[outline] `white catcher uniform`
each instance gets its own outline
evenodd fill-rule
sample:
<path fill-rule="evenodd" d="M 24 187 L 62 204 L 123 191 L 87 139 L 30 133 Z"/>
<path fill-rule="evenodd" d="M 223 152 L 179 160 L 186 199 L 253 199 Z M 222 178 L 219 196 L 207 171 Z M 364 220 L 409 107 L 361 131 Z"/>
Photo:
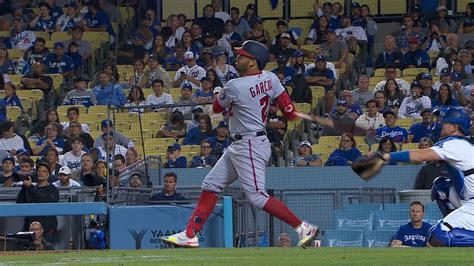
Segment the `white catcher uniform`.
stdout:
<path fill-rule="evenodd" d="M 271 72 L 263 71 L 261 74 L 246 76 L 234 79 L 228 82 L 218 96 L 217 101 L 221 108 L 229 108 L 229 132 L 234 141 L 232 143 L 203 181 L 203 190 L 211 191 L 219 193 L 222 189 L 227 187 L 239 177 L 243 189 L 250 201 L 257 207 L 262 209 L 268 198 L 265 188 L 265 169 L 271 155 L 270 143 L 265 133 L 267 116 L 270 103 L 285 91 L 277 76 Z M 288 112 L 294 111 L 290 101 L 287 106 Z"/>
<path fill-rule="evenodd" d="M 474 174 L 464 176 L 463 171 L 474 169 L 474 146 L 466 139 L 458 137 L 448 137 L 436 143 L 431 149 L 437 153 L 442 160 L 446 162 L 451 179 L 454 188 L 461 198 L 460 203 L 461 206 L 450 213 L 442 220 L 455 228 L 461 228 L 474 231 Z"/>

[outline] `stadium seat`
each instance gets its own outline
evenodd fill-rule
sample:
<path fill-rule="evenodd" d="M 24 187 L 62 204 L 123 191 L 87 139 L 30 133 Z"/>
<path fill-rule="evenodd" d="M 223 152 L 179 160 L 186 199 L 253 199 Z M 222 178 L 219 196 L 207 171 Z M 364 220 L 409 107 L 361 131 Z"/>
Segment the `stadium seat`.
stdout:
<path fill-rule="evenodd" d="M 373 226 L 373 214 L 371 210 L 353 209 L 355 210 L 335 210 L 334 212 L 336 224 L 335 227 L 339 230 L 343 230 L 347 229 L 352 230 L 372 230 Z"/>
<path fill-rule="evenodd" d="M 103 134 L 104 133 L 100 130 L 91 130 L 89 133 L 94 140 Z"/>
<path fill-rule="evenodd" d="M 457 0 L 456 3 L 456 12 L 459 13 L 465 13 L 466 11 L 466 6 L 469 2 L 473 2 L 469 0 Z"/>
<path fill-rule="evenodd" d="M 367 5 L 370 9 L 370 14 L 373 15 L 378 15 L 378 0 L 357 0 L 357 2 L 361 5 Z"/>
<path fill-rule="evenodd" d="M 290 1 L 290 15 L 293 19 L 289 21 L 291 22 L 294 18 L 301 17 L 313 17 L 314 15 L 313 5 L 314 1 L 312 0 L 297 0 L 299 1 L 292 0 L 294 1 Z"/>
<path fill-rule="evenodd" d="M 93 114 L 96 113 L 107 114 L 108 110 L 108 106 L 102 105 L 98 105 L 94 106 L 90 106 L 87 111 L 87 113 Z"/>
<path fill-rule="evenodd" d="M 144 140 L 145 147 L 147 147 L 162 146 L 167 147 L 177 142 L 176 141 L 174 138 L 150 138 Z"/>
<path fill-rule="evenodd" d="M 405 68 L 402 73 L 402 77 L 407 76 L 417 76 L 418 74 L 425 73 L 430 73 L 429 69 L 425 68 Z"/>
<path fill-rule="evenodd" d="M 311 107 L 314 110 L 317 106 L 319 102 L 319 100 L 323 98 L 325 93 L 325 91 L 324 87 L 318 86 L 310 86 L 312 96 Z"/>
<path fill-rule="evenodd" d="M 363 247 L 363 230 L 326 230 L 324 236 L 322 243 L 322 247 Z"/>
<path fill-rule="evenodd" d="M 51 35 L 50 39 L 53 41 L 66 41 L 71 40 L 72 37 L 71 36 L 69 33 L 70 32 L 53 32 Z"/>
<path fill-rule="evenodd" d="M 60 88 L 63 82 L 63 76 L 60 74 L 47 74 L 47 76 L 51 77 L 53 81 L 53 86 L 55 91 L 58 93 L 60 92 Z"/>
<path fill-rule="evenodd" d="M 85 31 L 83 34 L 83 38 L 84 40 L 93 41 L 98 41 L 106 43 L 108 43 L 110 38 L 108 33 L 106 32 L 101 32 Z"/>
<path fill-rule="evenodd" d="M 376 68 L 373 76 L 376 77 L 385 77 L 385 69 L 383 68 L 378 68 L 377 70 Z M 396 71 L 396 75 L 397 77 L 401 77 L 402 70 L 401 72 L 401 70 L 397 68 Z"/>
<path fill-rule="evenodd" d="M 400 226 L 410 222 L 409 214 L 409 210 L 384 210 L 380 211 L 374 211 L 374 230 L 388 230 L 390 231 L 397 230 Z"/>
<path fill-rule="evenodd" d="M 117 65 L 117 71 L 119 74 L 121 80 L 124 81 L 128 81 L 134 74 L 134 66 L 132 65 Z"/>
<path fill-rule="evenodd" d="M 411 150 L 418 149 L 419 145 L 419 143 L 403 143 L 401 146 L 401 150 Z"/>
<path fill-rule="evenodd" d="M 19 97 L 23 107 L 24 112 L 30 115 L 30 116 L 33 122 L 34 121 L 38 119 L 38 115 L 36 106 L 34 100 L 28 97 Z"/>
<path fill-rule="evenodd" d="M 50 34 L 48 32 L 42 31 L 33 31 L 34 34 L 36 38 L 43 38 L 45 40 L 50 40 Z"/>
<path fill-rule="evenodd" d="M 401 118 L 396 120 L 396 125 L 404 128 L 408 128 L 412 126 L 413 124 L 418 122 L 418 121 L 412 118 Z"/>
<path fill-rule="evenodd" d="M 369 81 L 370 85 L 371 86 L 375 86 L 381 81 L 385 80 L 385 79 L 384 75 L 383 77 L 370 77 Z"/>
<path fill-rule="evenodd" d="M 8 49 L 8 55 L 10 59 L 12 59 L 17 60 L 15 59 L 23 58 L 24 52 L 24 50 L 18 49 Z"/>
<path fill-rule="evenodd" d="M 9 75 L 10 81 L 13 83 L 21 83 L 21 80 L 23 76 L 21 75 L 17 75 L 11 74 L 13 75 Z"/>
<path fill-rule="evenodd" d="M 394 236 L 395 236 L 396 232 L 395 230 L 379 230 L 377 231 L 365 231 L 364 234 L 364 247 L 374 248 L 378 248 L 389 247 Z"/>
<path fill-rule="evenodd" d="M 276 68 L 277 68 L 277 62 L 275 61 L 272 61 L 268 62 L 265 68 L 265 70 L 270 71 L 271 71 Z"/>
<path fill-rule="evenodd" d="M 131 7 L 118 7 L 119 11 L 119 17 L 118 22 L 120 25 L 124 25 L 128 24 L 135 15 L 135 10 Z"/>
<path fill-rule="evenodd" d="M 379 0 L 380 10 L 380 14 L 383 15 L 396 15 L 405 14 L 407 9 L 406 5 L 406 1 L 402 1 L 384 0 Z"/>
<path fill-rule="evenodd" d="M 200 145 L 182 145 L 181 148 L 181 152 L 184 153 L 194 153 L 199 154 L 200 152 Z"/>
<path fill-rule="evenodd" d="M 0 37 L 8 37 L 10 35 L 10 31 L 0 31 Z"/>
<path fill-rule="evenodd" d="M 309 113 L 307 114 L 311 113 L 311 105 L 307 103 L 294 103 L 295 107 L 296 110 L 303 113 Z"/>
<path fill-rule="evenodd" d="M 13 122 L 14 122 L 19 118 L 21 117 L 22 111 L 18 106 L 7 106 L 6 111 L 7 119 Z"/>
<path fill-rule="evenodd" d="M 174 0 L 172 1 L 163 1 L 162 4 L 162 12 L 163 16 L 162 17 L 165 22 L 169 15 L 179 13 L 182 13 L 186 15 L 187 19 L 194 19 L 195 17 L 195 11 L 194 0 L 192 5 L 188 0 Z M 203 15 L 202 12 L 202 8 L 201 10 L 197 10 L 197 17 L 201 17 Z M 179 7 L 179 12 L 178 12 L 177 7 Z M 243 14 L 243 11 L 241 11 L 241 14 Z"/>

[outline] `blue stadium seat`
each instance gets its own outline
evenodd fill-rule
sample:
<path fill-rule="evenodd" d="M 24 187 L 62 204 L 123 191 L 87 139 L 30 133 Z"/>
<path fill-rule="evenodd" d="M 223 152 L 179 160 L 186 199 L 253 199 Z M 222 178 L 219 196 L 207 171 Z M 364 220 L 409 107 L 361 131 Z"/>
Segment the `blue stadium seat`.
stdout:
<path fill-rule="evenodd" d="M 327 247 L 363 247 L 363 230 L 326 230 L 324 237 L 322 240 L 322 246 Z"/>
<path fill-rule="evenodd" d="M 373 215 L 372 211 L 368 210 L 335 210 L 335 214 L 336 228 L 338 230 L 372 230 L 373 226 Z"/>
<path fill-rule="evenodd" d="M 409 214 L 409 210 L 387 210 L 383 211 L 378 211 L 374 212 L 374 230 L 397 230 L 400 226 L 409 222 L 410 221 Z"/>
<path fill-rule="evenodd" d="M 382 231 L 365 231 L 364 234 L 364 247 L 378 248 L 385 247 L 389 247 L 391 241 L 396 233 L 396 231 L 388 231 L 384 230 Z"/>

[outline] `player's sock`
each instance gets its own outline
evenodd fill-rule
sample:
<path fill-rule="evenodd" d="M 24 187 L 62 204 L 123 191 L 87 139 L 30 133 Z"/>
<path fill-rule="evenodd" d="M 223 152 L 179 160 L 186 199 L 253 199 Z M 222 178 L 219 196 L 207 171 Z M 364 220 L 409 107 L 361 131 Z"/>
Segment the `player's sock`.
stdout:
<path fill-rule="evenodd" d="M 270 197 L 266 203 L 263 208 L 263 210 L 267 212 L 281 220 L 285 222 L 294 228 L 298 227 L 301 223 L 301 221 L 285 204 L 278 200 L 272 197 Z"/>
<path fill-rule="evenodd" d="M 217 201 L 217 193 L 209 191 L 205 191 L 203 190 L 198 201 L 197 205 L 188 221 L 186 228 L 186 235 L 191 238 L 195 236 L 195 233 L 200 231 L 206 220 L 209 216 L 214 208 Z"/>

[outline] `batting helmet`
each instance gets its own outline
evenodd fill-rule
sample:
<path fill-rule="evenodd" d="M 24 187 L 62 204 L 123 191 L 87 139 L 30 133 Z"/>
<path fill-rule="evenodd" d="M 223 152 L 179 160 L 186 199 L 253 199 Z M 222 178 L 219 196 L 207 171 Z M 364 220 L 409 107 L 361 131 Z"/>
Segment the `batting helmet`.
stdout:
<path fill-rule="evenodd" d="M 467 114 L 462 108 L 458 107 L 451 107 L 451 106 L 441 110 L 440 117 L 440 122 L 443 123 L 450 123 L 458 125 L 459 131 L 460 131 L 465 135 L 469 135 L 470 131 L 471 123 L 470 117 Z"/>
<path fill-rule="evenodd" d="M 244 42 L 240 48 L 235 48 L 237 52 L 237 54 L 255 59 L 257 62 L 259 69 L 262 70 L 264 69 L 268 61 L 268 50 L 266 46 L 259 42 L 251 40 L 249 40 Z"/>

